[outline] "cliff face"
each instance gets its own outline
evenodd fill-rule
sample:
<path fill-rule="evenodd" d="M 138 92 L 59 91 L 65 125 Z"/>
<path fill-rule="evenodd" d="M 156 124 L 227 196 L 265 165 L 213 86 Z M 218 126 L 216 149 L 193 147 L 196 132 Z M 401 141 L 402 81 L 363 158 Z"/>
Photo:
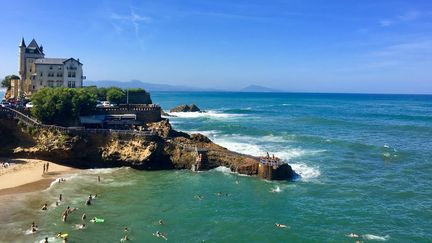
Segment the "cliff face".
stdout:
<path fill-rule="evenodd" d="M 0 132 L 1 142 L 0 153 L 4 156 L 10 156 L 48 159 L 63 164 L 82 168 L 105 167 L 128 166 L 139 169 L 153 170 L 162 169 L 190 169 L 196 160 L 196 148 L 207 150 L 208 162 L 208 169 L 214 168 L 218 166 L 226 166 L 239 173 L 251 175 L 257 174 L 258 166 L 257 158 L 232 152 L 214 143 L 202 134 L 191 135 L 173 130 L 168 120 L 155 123 L 147 124 L 148 128 L 154 131 L 158 135 L 149 137 L 133 135 L 95 134 L 90 133 L 82 135 L 73 135 L 53 130 L 42 129 L 29 131 L 29 129 L 21 126 L 12 120 L 0 119 Z M 6 141 L 5 137 L 10 138 Z"/>

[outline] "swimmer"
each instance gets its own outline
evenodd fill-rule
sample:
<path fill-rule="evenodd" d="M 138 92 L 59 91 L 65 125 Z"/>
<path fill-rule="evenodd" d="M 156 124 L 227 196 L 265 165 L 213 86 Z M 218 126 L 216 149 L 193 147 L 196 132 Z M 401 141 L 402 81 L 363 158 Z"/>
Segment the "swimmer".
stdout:
<path fill-rule="evenodd" d="M 81 218 L 81 219 L 83 222 L 86 218 L 86 214 L 84 212 Z"/>
<path fill-rule="evenodd" d="M 283 224 L 275 223 L 275 226 L 281 228 L 286 228 L 289 227 Z"/>
<path fill-rule="evenodd" d="M 47 206 L 48 206 L 46 202 L 41 209 L 42 210 L 47 210 Z"/>
<path fill-rule="evenodd" d="M 129 241 L 129 239 L 127 235 L 126 235 L 122 238 L 121 239 L 122 243 L 124 241 Z"/>
<path fill-rule="evenodd" d="M 154 232 L 156 233 L 153 233 L 154 236 L 163 238 L 163 239 L 167 240 L 167 237 L 162 233 L 158 231 Z"/>
<path fill-rule="evenodd" d="M 195 195 L 195 198 L 199 200 L 202 200 L 204 197 L 200 195 Z"/>
<path fill-rule="evenodd" d="M 124 230 L 122 231 L 127 232 L 129 231 L 127 227 L 124 227 Z"/>
<path fill-rule="evenodd" d="M 43 243 L 48 243 L 48 237 L 45 237 Z"/>
<path fill-rule="evenodd" d="M 164 225 L 164 223 L 162 219 L 159 220 L 159 225 Z"/>
<path fill-rule="evenodd" d="M 87 199 L 85 203 L 85 205 L 89 206 L 90 204 L 91 206 L 91 199 Z"/>
<path fill-rule="evenodd" d="M 217 196 L 222 196 L 222 192 L 217 192 Z"/>
<path fill-rule="evenodd" d="M 239 181 L 237 180 L 234 182 L 237 184 L 239 184 Z"/>
<path fill-rule="evenodd" d="M 353 238 L 357 238 L 360 236 L 354 233 L 349 233 L 351 234 L 345 235 L 348 237 Z"/>
<path fill-rule="evenodd" d="M 84 224 L 76 224 L 75 227 L 76 229 L 81 230 L 86 228 L 86 225 Z"/>

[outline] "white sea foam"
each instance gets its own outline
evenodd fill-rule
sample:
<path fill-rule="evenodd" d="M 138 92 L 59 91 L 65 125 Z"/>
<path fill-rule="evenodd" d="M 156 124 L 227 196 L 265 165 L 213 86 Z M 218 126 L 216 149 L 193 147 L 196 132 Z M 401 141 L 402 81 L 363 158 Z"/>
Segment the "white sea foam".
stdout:
<path fill-rule="evenodd" d="M 381 236 L 379 236 L 371 234 L 366 234 L 361 236 L 363 237 L 363 238 L 367 240 L 385 241 L 387 241 L 390 237 L 389 235 Z"/>
<path fill-rule="evenodd" d="M 213 171 L 216 171 L 229 174 L 234 173 L 230 168 L 224 166 L 221 166 L 214 168 Z"/>
<path fill-rule="evenodd" d="M 231 114 L 223 113 L 219 111 L 211 110 L 204 112 L 169 112 L 168 114 L 175 117 L 182 118 L 227 118 L 243 116 L 240 114 Z"/>
<path fill-rule="evenodd" d="M 319 177 L 321 173 L 318 167 L 314 167 L 303 163 L 290 163 L 290 164 L 292 168 L 296 173 L 300 175 L 301 179 L 306 181 Z"/>
<path fill-rule="evenodd" d="M 277 193 L 278 193 L 282 192 L 281 188 L 278 186 L 274 187 L 276 188 L 272 188 L 270 192 Z"/>
<path fill-rule="evenodd" d="M 298 148 L 286 148 L 282 150 L 274 152 L 275 156 L 276 156 L 288 162 L 291 166 L 294 171 L 301 177 L 300 179 L 306 181 L 315 178 L 319 177 L 321 173 L 318 167 L 311 166 L 305 163 L 299 162 L 289 162 L 307 154 L 309 155 L 324 152 L 324 150 L 306 150 Z M 241 153 L 248 154 L 256 156 L 261 156 L 265 155 L 267 151 L 271 154 L 273 154 L 273 152 L 266 149 L 261 145 L 258 145 L 253 143 L 259 140 L 255 138 L 242 136 L 244 137 L 239 138 L 217 137 L 215 140 L 216 143 L 233 151 Z M 233 141 L 233 140 L 241 140 L 245 142 Z M 269 136 L 273 139 L 273 136 Z"/>

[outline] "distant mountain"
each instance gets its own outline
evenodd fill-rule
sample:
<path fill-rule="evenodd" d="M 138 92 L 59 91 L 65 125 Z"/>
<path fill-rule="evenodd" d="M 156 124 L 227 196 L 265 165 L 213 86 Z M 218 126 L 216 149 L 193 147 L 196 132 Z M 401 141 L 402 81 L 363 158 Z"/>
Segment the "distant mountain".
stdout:
<path fill-rule="evenodd" d="M 279 90 L 266 87 L 257 85 L 251 85 L 239 90 L 241 92 L 283 92 L 283 90 Z"/>
<path fill-rule="evenodd" d="M 103 80 L 97 81 L 84 81 L 84 86 L 112 87 L 119 87 L 124 89 L 127 88 L 142 88 L 150 92 L 153 91 L 219 91 L 242 92 L 284 92 L 281 90 L 273 89 L 261 86 L 255 85 L 251 85 L 241 89 L 233 89 L 229 90 L 204 88 L 198 88 L 189 86 L 177 85 L 159 84 L 143 82 L 138 80 L 125 81 Z"/>
<path fill-rule="evenodd" d="M 158 84 L 150 83 L 143 82 L 138 80 L 124 81 L 102 80 L 98 81 L 84 81 L 84 85 L 87 86 L 109 87 L 132 88 L 142 88 L 148 91 L 217 91 L 212 89 L 205 89 L 193 87 L 177 85 Z"/>

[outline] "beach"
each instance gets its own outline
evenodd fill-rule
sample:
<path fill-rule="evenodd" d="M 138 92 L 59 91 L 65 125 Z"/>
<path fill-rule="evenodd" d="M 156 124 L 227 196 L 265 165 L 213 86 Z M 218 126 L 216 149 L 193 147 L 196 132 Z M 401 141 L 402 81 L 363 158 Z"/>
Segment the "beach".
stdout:
<path fill-rule="evenodd" d="M 79 170 L 74 168 L 43 160 L 35 159 L 27 159 L 19 158 L 15 159 L 5 158 L 0 158 L 0 163 L 7 163 L 8 167 L 1 166 L 0 171 L 0 195 L 12 194 L 42 190 L 48 187 L 51 183 L 53 181 L 65 174 L 74 172 Z M 43 174 L 43 165 L 49 162 L 49 171 Z"/>

